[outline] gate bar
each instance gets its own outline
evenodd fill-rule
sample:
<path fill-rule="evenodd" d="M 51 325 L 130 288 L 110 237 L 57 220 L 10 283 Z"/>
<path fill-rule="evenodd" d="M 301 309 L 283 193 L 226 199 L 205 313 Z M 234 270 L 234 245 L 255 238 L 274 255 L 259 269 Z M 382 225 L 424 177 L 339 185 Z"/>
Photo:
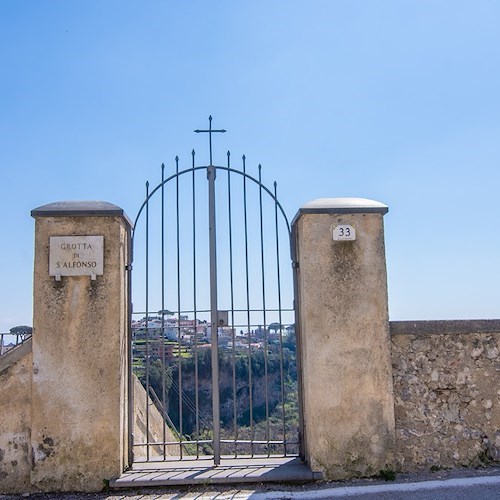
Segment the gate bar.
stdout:
<path fill-rule="evenodd" d="M 177 155 L 175 158 L 176 166 L 176 223 L 177 263 L 177 318 L 178 362 L 178 385 L 179 389 L 178 394 L 179 416 L 179 454 L 181 461 L 183 457 L 183 450 L 182 446 L 183 436 L 183 413 L 182 360 L 181 352 L 182 348 L 181 339 L 181 320 L 180 316 L 181 304 L 181 290 L 180 257 L 180 226 L 179 187 L 179 159 Z"/>
<path fill-rule="evenodd" d="M 196 457 L 199 458 L 200 423 L 199 416 L 199 389 L 198 385 L 199 381 L 198 364 L 198 324 L 197 301 L 197 280 L 196 257 L 196 213 L 195 170 L 195 152 L 193 148 L 192 153 L 192 214 L 193 232 L 192 236 L 193 260 L 193 304 L 195 336 L 194 355 L 195 379 L 195 418 L 196 440 Z"/>
<path fill-rule="evenodd" d="M 246 164 L 246 158 L 244 154 L 242 157 L 243 175 L 243 203 L 244 225 L 245 255 L 245 266 L 246 288 L 247 321 L 248 347 L 248 379 L 249 401 L 249 414 L 251 434 L 251 439 L 252 443 L 250 445 L 252 458 L 254 455 L 254 449 L 253 440 L 255 436 L 254 433 L 253 408 L 253 393 L 251 354 L 252 356 L 251 340 L 250 295 L 249 288 L 249 265 L 248 242 L 248 228 L 247 211 Z"/>
<path fill-rule="evenodd" d="M 268 372 L 268 345 L 267 328 L 266 305 L 266 288 L 264 250 L 263 212 L 262 195 L 262 185 L 261 172 L 262 168 L 260 164 L 258 166 L 259 195 L 260 234 L 261 260 L 262 301 L 263 314 L 264 358 L 264 378 L 266 427 L 265 432 L 267 443 L 269 443 L 270 437 L 269 408 Z M 267 453 L 270 457 L 270 449 L 267 445 Z"/>
<path fill-rule="evenodd" d="M 233 251 L 232 228 L 232 209 L 231 188 L 230 153 L 228 150 L 227 155 L 227 167 L 228 165 L 227 178 L 228 204 L 228 225 L 229 247 L 229 261 L 230 283 L 231 326 L 232 334 L 232 347 L 231 351 L 232 363 L 232 378 L 233 412 L 234 453 L 235 459 L 237 456 L 238 447 L 236 442 L 238 438 L 237 413 L 237 401 L 236 378 L 236 358 L 235 335 L 234 283 L 233 276 Z"/>
<path fill-rule="evenodd" d="M 278 207 L 276 203 L 277 197 L 277 183 L 275 180 L 274 185 L 275 209 L 275 229 L 276 251 L 277 273 L 278 318 L 280 334 L 279 332 L 280 354 L 280 370 L 281 392 L 282 422 L 282 428 L 284 447 L 284 455 L 287 456 L 287 438 L 285 412 L 285 397 L 284 370 L 283 347 L 283 335 L 282 312 L 281 287 L 280 260 L 279 234 L 278 227 Z"/>
<path fill-rule="evenodd" d="M 161 271 L 161 335 L 160 339 L 161 343 L 161 351 L 163 367 L 163 371 L 166 365 L 165 332 L 165 191 L 164 184 L 165 174 L 164 176 L 165 167 L 162 162 L 161 169 L 161 177 L 162 181 L 161 194 Z M 164 409 L 166 408 L 166 386 L 165 375 L 162 370 L 162 415 L 166 413 Z M 166 425 L 164 420 L 162 428 L 163 441 L 166 442 Z M 163 459 L 166 460 L 166 447 L 164 444 L 163 449 Z M 157 396 L 152 387 L 150 387 L 156 397 Z"/>
<path fill-rule="evenodd" d="M 146 254 L 145 271 L 145 298 L 146 320 L 145 324 L 146 342 L 146 365 L 145 369 L 146 385 L 146 406 L 145 410 L 146 414 L 146 425 L 147 433 L 149 430 L 149 406 L 148 402 L 149 386 L 150 367 L 149 344 L 149 268 L 149 180 L 146 183 L 146 198 L 148 202 L 146 205 L 146 235 L 145 250 Z M 146 455 L 148 462 L 150 458 L 150 449 L 149 445 L 146 445 Z M 149 441 L 148 437 L 146 440 Z"/>
<path fill-rule="evenodd" d="M 213 422 L 213 441 L 214 463 L 216 466 L 220 464 L 220 422 L 219 379 L 218 356 L 218 329 L 217 296 L 217 269 L 216 246 L 216 224 L 215 201 L 215 188 L 216 168 L 211 164 L 207 169 L 207 176 L 209 183 L 209 239 L 210 261 L 210 276 L 211 330 L 211 350 L 212 372 L 212 400 Z"/>

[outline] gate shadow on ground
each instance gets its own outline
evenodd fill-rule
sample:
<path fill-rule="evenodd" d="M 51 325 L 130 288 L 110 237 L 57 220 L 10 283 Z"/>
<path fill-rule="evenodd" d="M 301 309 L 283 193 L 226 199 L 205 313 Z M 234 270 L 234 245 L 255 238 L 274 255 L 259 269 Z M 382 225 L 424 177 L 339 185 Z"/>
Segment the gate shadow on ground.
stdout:
<path fill-rule="evenodd" d="M 236 459 L 230 459 L 222 460 L 221 465 L 215 466 L 213 460 L 187 460 L 171 462 L 160 462 L 136 463 L 131 470 L 124 472 L 121 477 L 110 482 L 111 488 L 127 488 L 186 485 L 227 484 L 278 482 L 309 482 L 323 479 L 322 475 L 311 471 L 308 466 L 297 457 L 271 458 Z"/>

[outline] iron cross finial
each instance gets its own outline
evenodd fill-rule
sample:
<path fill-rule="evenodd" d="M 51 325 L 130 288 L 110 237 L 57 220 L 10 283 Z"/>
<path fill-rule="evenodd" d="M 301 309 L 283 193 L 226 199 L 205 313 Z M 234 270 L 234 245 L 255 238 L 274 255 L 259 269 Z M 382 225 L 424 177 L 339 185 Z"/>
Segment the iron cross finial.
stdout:
<path fill-rule="evenodd" d="M 210 162 L 210 166 L 212 166 L 212 133 L 225 133 L 226 131 L 225 129 L 221 129 L 215 130 L 212 129 L 212 116 L 209 116 L 209 129 L 207 130 L 203 130 L 197 129 L 193 131 L 196 133 L 208 133 L 209 135 L 209 146 Z"/>

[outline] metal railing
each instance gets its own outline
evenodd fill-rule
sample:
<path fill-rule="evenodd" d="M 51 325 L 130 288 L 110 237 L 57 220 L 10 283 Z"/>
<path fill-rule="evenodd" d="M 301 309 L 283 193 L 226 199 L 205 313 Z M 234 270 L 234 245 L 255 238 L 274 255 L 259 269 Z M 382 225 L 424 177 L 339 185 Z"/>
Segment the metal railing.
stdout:
<path fill-rule="evenodd" d="M 14 348 L 20 345 L 31 337 L 31 333 L 14 334 L 10 333 L 0 333 L 0 356 L 5 354 Z"/>

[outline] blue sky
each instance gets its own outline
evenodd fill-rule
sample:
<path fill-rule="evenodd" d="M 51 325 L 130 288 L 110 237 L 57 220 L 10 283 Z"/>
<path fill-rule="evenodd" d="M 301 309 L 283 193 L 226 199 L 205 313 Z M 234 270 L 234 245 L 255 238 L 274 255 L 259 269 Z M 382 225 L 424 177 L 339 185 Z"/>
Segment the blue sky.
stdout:
<path fill-rule="evenodd" d="M 229 130 L 214 142 L 214 159 L 222 163 L 229 148 L 236 159 L 246 153 L 249 170 L 262 163 L 264 183 L 278 182 L 280 199 L 291 219 L 303 203 L 321 197 L 360 196 L 384 202 L 391 208 L 385 219 L 391 319 L 499 318 L 500 243 L 498 195 L 500 156 L 500 3 L 492 1 L 231 1 L 32 1 L 4 0 L 0 2 L 1 110 L 0 116 L 1 246 L 0 332 L 19 324 L 31 324 L 33 243 L 34 222 L 29 210 L 56 200 L 102 199 L 120 205 L 133 218 L 142 202 L 145 181 L 157 182 L 162 161 L 171 172 L 175 155 L 188 162 L 193 147 L 206 162 L 206 139 L 191 131 L 207 126 L 207 117 L 212 113 L 215 126 Z"/>

